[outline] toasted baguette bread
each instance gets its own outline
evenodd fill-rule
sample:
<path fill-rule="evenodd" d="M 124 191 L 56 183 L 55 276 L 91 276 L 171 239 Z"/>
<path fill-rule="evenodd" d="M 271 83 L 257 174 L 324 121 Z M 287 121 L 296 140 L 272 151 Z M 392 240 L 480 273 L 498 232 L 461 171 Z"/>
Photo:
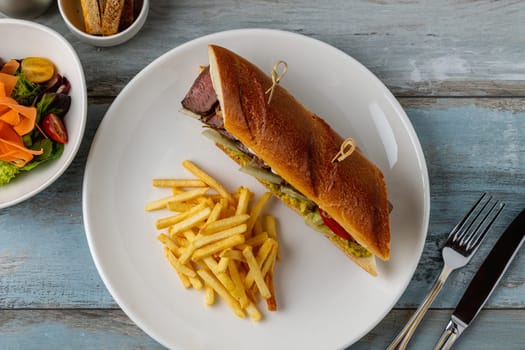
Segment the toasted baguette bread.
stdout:
<path fill-rule="evenodd" d="M 106 0 L 106 4 L 103 13 L 101 30 L 103 35 L 112 35 L 118 33 L 122 13 L 124 6 L 124 0 Z"/>
<path fill-rule="evenodd" d="M 88 34 L 98 35 L 102 33 L 101 24 L 101 18 L 98 0 L 80 0 L 84 22 L 85 30 Z"/>
<path fill-rule="evenodd" d="M 134 11 L 135 4 L 134 6 L 135 1 L 133 0 L 125 0 L 124 4 L 124 8 L 123 8 L 119 25 L 119 31 L 123 31 L 131 25 L 135 19 L 135 9 Z"/>
<path fill-rule="evenodd" d="M 314 202 L 334 219 L 361 245 L 373 254 L 384 260 L 388 260 L 390 255 L 389 207 L 385 181 L 382 172 L 357 149 L 342 162 L 332 162 L 332 158 L 339 151 L 343 138 L 334 131 L 325 121 L 307 109 L 279 84 L 276 88 L 270 105 L 265 91 L 272 85 L 271 79 L 257 67 L 245 59 L 222 47 L 209 45 L 210 71 L 212 82 L 216 92 L 224 119 L 224 128 L 256 154 L 276 172 L 300 192 Z"/>
<path fill-rule="evenodd" d="M 102 18 L 105 8 L 106 4 L 106 0 L 98 0 L 99 5 L 100 17 Z"/>

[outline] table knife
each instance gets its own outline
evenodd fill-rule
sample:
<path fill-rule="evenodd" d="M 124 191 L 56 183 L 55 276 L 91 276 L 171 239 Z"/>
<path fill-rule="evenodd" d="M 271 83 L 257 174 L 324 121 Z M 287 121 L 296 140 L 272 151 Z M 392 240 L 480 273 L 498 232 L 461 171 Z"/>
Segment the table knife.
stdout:
<path fill-rule="evenodd" d="M 524 240 L 525 232 L 525 208 L 512 222 L 498 240 L 486 258 L 470 283 L 453 313 L 449 322 L 434 349 L 435 350 L 445 350 L 450 349 L 456 340 L 471 323 L 483 307 L 511 262 L 517 253 Z"/>

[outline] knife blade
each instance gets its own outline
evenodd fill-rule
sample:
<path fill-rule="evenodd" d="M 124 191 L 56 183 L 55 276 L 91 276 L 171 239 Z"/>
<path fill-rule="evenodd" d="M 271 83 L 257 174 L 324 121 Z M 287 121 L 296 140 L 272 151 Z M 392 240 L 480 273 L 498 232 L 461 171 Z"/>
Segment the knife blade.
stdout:
<path fill-rule="evenodd" d="M 473 321 L 485 304 L 518 251 L 524 241 L 525 231 L 525 209 L 523 209 L 507 228 L 498 240 L 476 273 L 456 307 L 449 322 L 434 349 L 435 350 L 443 350 L 450 349 L 455 341 L 461 334 Z"/>

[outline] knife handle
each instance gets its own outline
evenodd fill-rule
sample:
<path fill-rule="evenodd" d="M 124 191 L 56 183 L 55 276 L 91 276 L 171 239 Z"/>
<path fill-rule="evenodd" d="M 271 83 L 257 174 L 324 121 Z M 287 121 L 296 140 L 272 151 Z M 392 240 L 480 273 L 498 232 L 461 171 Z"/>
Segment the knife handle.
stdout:
<path fill-rule="evenodd" d="M 452 318 L 447 325 L 443 333 L 435 346 L 434 350 L 449 350 L 462 333 L 466 327 L 452 317 Z"/>

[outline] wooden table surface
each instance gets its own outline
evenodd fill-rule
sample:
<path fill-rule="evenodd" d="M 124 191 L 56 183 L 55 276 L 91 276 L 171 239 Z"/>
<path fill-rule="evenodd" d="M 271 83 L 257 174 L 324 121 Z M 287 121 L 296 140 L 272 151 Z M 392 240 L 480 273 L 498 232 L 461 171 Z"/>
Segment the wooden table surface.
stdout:
<path fill-rule="evenodd" d="M 470 264 L 452 275 L 430 310 L 411 343 L 410 349 L 428 349 L 432 347 L 466 286 L 503 229 L 525 205 L 525 3 L 517 0 L 397 1 L 391 0 L 331 1 L 211 0 L 189 1 L 153 0 L 147 21 L 141 32 L 129 42 L 114 48 L 96 48 L 80 42 L 66 28 L 55 4 L 42 16 L 34 20 L 61 32 L 76 49 L 85 70 L 89 99 L 88 121 L 84 140 L 76 159 L 58 181 L 43 192 L 22 203 L 0 211 L 0 349 L 159 349 L 163 347 L 142 331 L 121 311 L 101 281 L 89 252 L 82 221 L 81 194 L 83 173 L 90 144 L 107 109 L 120 90 L 142 69 L 160 55 L 183 43 L 206 34 L 229 29 L 255 27 L 287 30 L 322 40 L 353 56 L 379 77 L 401 102 L 419 137 L 428 165 L 431 189 L 431 211 L 428 237 L 421 260 L 410 284 L 391 312 L 351 349 L 381 349 L 386 347 L 425 296 L 442 265 L 440 250 L 447 233 L 481 191 L 490 191 L 508 204 L 492 232 Z M 522 249 L 474 324 L 457 343 L 456 349 L 525 349 L 525 253 Z"/>

